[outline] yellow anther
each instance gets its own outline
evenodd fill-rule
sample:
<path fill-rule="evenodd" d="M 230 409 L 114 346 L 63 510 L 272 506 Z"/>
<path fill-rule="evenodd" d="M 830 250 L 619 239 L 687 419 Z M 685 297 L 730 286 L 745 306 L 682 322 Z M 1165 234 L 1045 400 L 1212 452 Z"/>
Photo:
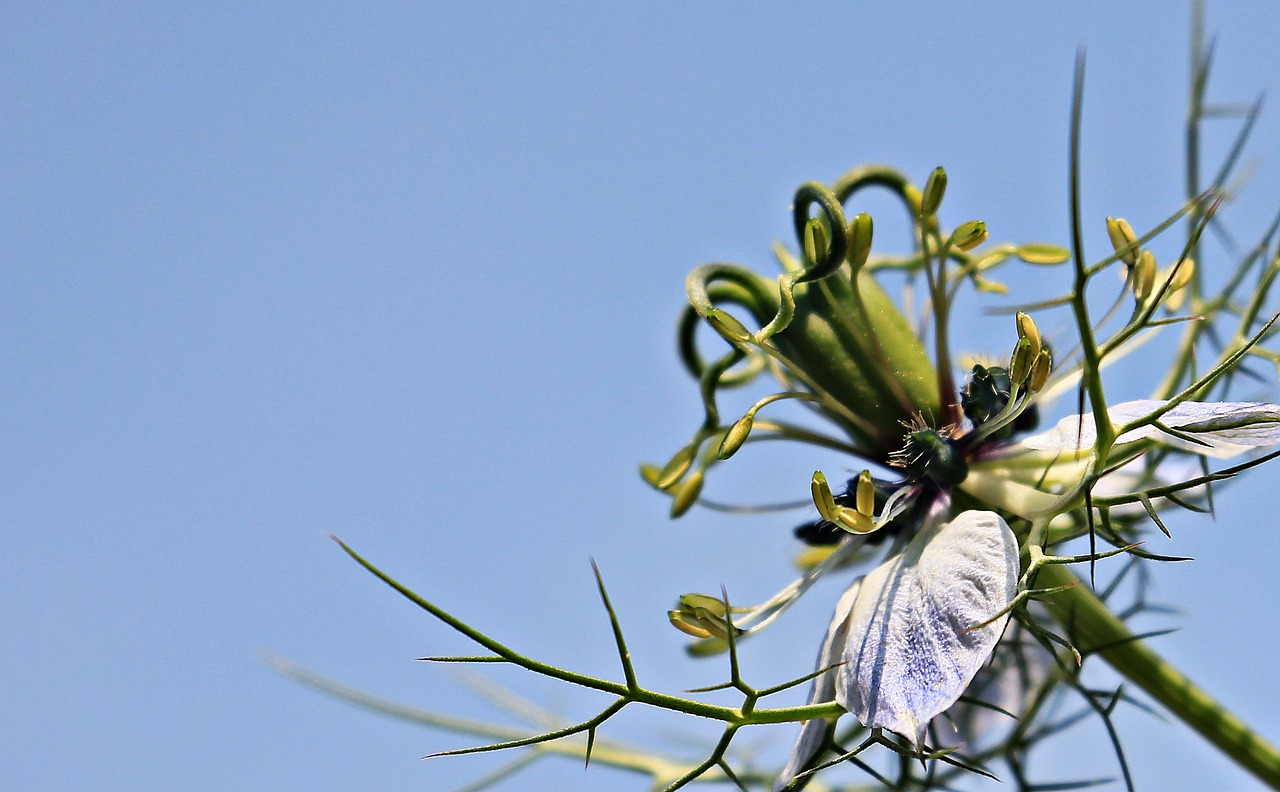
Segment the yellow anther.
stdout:
<path fill-rule="evenodd" d="M 876 528 L 872 518 L 856 510 L 837 506 L 834 522 L 843 529 L 854 534 L 864 534 L 873 532 Z"/>
<path fill-rule="evenodd" d="M 875 491 L 871 475 L 869 470 L 863 470 L 858 477 L 856 496 L 856 508 L 858 513 L 870 518 L 874 518 L 875 504 Z"/>
<path fill-rule="evenodd" d="M 847 254 L 847 259 L 855 273 L 864 265 L 869 255 L 871 248 L 873 232 L 873 225 L 871 217 L 865 213 L 860 213 L 850 221 L 848 230 L 850 241 Z"/>
<path fill-rule="evenodd" d="M 826 227 L 821 220 L 814 218 L 806 222 L 804 239 L 805 255 L 809 262 L 818 263 L 825 260 L 829 248 L 828 233 Z"/>
<path fill-rule="evenodd" d="M 671 514 L 673 518 L 680 517 L 690 509 L 698 499 L 703 485 L 704 475 L 702 470 L 695 470 L 679 487 L 672 501 Z"/>
<path fill-rule="evenodd" d="M 712 633 L 697 623 L 690 617 L 678 610 L 669 610 L 668 615 L 670 623 L 677 629 L 684 633 L 697 638 L 703 639 L 712 637 Z"/>
<path fill-rule="evenodd" d="M 1120 255 L 1120 259 L 1130 266 L 1134 265 L 1137 257 L 1137 247 L 1132 247 L 1127 250 L 1123 250 L 1136 243 L 1137 239 L 1130 224 L 1122 218 L 1106 217 L 1107 232 L 1113 247 Z"/>
<path fill-rule="evenodd" d="M 1189 258 L 1185 258 L 1173 266 L 1172 275 L 1169 289 L 1171 293 L 1179 291 L 1189 284 L 1195 272 L 1195 261 Z"/>
<path fill-rule="evenodd" d="M 953 233 L 953 244 L 962 251 L 970 251 L 987 239 L 988 233 L 984 221 L 978 220 L 962 224 Z"/>
<path fill-rule="evenodd" d="M 923 217 L 929 217 L 936 214 L 944 195 L 947 184 L 947 175 L 944 169 L 939 165 L 930 175 L 927 181 L 922 195 L 920 212 Z"/>
<path fill-rule="evenodd" d="M 1044 386 L 1050 373 L 1052 364 L 1051 355 L 1048 349 L 1041 349 L 1039 353 L 1034 360 L 1027 384 L 1028 390 L 1032 393 L 1038 393 Z"/>
<path fill-rule="evenodd" d="M 1016 324 L 1019 338 L 1028 340 L 1031 345 L 1033 357 L 1040 354 L 1042 346 L 1041 336 L 1037 326 L 1034 320 L 1029 314 L 1019 311 L 1016 315 Z"/>
<path fill-rule="evenodd" d="M 1155 256 L 1148 250 L 1143 249 L 1137 259 L 1133 272 L 1135 296 L 1140 303 L 1149 299 L 1154 290 L 1157 271 Z"/>
<path fill-rule="evenodd" d="M 821 471 L 816 471 L 813 475 L 811 482 L 811 492 L 814 503 L 823 519 L 835 522 L 837 507 L 825 476 Z"/>
<path fill-rule="evenodd" d="M 754 415 L 749 412 L 737 421 L 726 434 L 718 450 L 718 458 L 722 460 L 728 459 L 736 453 L 746 441 L 753 427 Z"/>
<path fill-rule="evenodd" d="M 1011 357 L 1009 372 L 1011 382 L 1015 385 L 1020 386 L 1027 380 L 1036 356 L 1033 352 L 1030 340 L 1026 338 L 1020 338 Z"/>

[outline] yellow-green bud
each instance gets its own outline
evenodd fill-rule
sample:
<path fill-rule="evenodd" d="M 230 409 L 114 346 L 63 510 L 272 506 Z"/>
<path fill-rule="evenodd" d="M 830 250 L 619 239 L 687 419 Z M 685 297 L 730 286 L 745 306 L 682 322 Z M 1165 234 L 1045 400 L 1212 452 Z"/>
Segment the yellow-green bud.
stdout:
<path fill-rule="evenodd" d="M 1008 295 L 1009 291 L 1008 287 L 1001 282 L 990 280 L 975 274 L 972 278 L 975 287 L 979 292 L 995 294 L 1003 296 Z"/>
<path fill-rule="evenodd" d="M 871 249 L 873 230 L 872 218 L 867 213 L 860 213 L 850 221 L 848 231 L 850 242 L 846 256 L 849 263 L 855 273 L 865 264 Z"/>
<path fill-rule="evenodd" d="M 676 452 L 659 472 L 653 485 L 664 490 L 672 486 L 681 479 L 691 466 L 696 449 L 691 445 L 682 448 Z"/>
<path fill-rule="evenodd" d="M 706 610 L 718 618 L 724 618 L 726 611 L 724 601 L 720 598 L 709 595 L 694 593 L 681 595 L 678 600 L 682 612 L 695 614 L 698 609 Z"/>
<path fill-rule="evenodd" d="M 1009 369 L 1009 376 L 1012 384 L 1020 386 L 1027 380 L 1036 355 L 1033 351 L 1030 340 L 1026 338 L 1020 338 L 1012 354 Z"/>
<path fill-rule="evenodd" d="M 944 195 L 947 184 L 947 176 L 945 170 L 939 165 L 930 175 L 926 183 L 922 196 L 920 213 L 922 217 L 929 217 L 936 214 Z"/>
<path fill-rule="evenodd" d="M 703 485 L 704 475 L 702 470 L 696 470 L 683 482 L 676 492 L 672 502 L 671 517 L 676 518 L 686 513 L 696 502 Z"/>
<path fill-rule="evenodd" d="M 806 222 L 804 244 L 806 257 L 810 263 L 817 263 L 825 260 L 829 247 L 827 230 L 822 221 L 816 218 L 811 218 Z"/>
<path fill-rule="evenodd" d="M 669 622 L 677 629 L 684 633 L 697 638 L 703 639 L 712 637 L 712 633 L 699 624 L 695 618 L 688 616 L 679 610 L 669 610 L 668 613 Z"/>
<path fill-rule="evenodd" d="M 1122 218 L 1106 217 L 1107 232 L 1113 247 L 1120 255 L 1120 259 L 1130 266 L 1134 265 L 1138 254 L 1135 246 L 1121 253 L 1123 249 L 1136 243 L 1137 239 L 1130 224 Z"/>
<path fill-rule="evenodd" d="M 811 482 L 811 492 L 814 503 L 820 514 L 824 519 L 834 522 L 837 508 L 829 486 L 824 474 L 820 471 L 816 471 L 813 475 Z"/>
<path fill-rule="evenodd" d="M 1068 260 L 1070 254 L 1066 249 L 1052 245 L 1040 243 L 1033 243 L 1020 246 L 1015 254 L 1023 261 L 1029 264 L 1040 265 L 1054 265 L 1062 263 Z"/>
<path fill-rule="evenodd" d="M 846 531 L 856 534 L 865 534 L 875 531 L 875 526 L 871 517 L 856 510 L 837 506 L 834 522 Z"/>
<path fill-rule="evenodd" d="M 651 486 L 659 489 L 658 482 L 662 470 L 655 465 L 650 463 L 643 463 L 640 467 L 640 474 L 643 480 Z"/>
<path fill-rule="evenodd" d="M 1153 293 L 1156 279 L 1157 267 L 1154 255 L 1148 250 L 1143 249 L 1137 258 L 1133 271 L 1135 297 L 1140 302 L 1145 302 Z"/>
<path fill-rule="evenodd" d="M 706 315 L 706 320 L 716 332 L 731 343 L 741 343 L 749 340 L 752 336 L 750 332 L 740 321 L 724 310 L 712 308 Z"/>
<path fill-rule="evenodd" d="M 726 434 L 718 450 L 718 458 L 722 460 L 728 459 L 734 455 L 746 441 L 753 427 L 754 417 L 752 413 L 747 413 L 736 422 Z"/>
<path fill-rule="evenodd" d="M 1027 384 L 1028 390 L 1032 393 L 1037 393 L 1043 388 L 1047 381 L 1052 365 L 1051 352 L 1046 348 L 1040 350 L 1033 363 Z"/>
<path fill-rule="evenodd" d="M 1036 324 L 1031 316 L 1023 311 L 1016 314 L 1016 322 L 1019 338 L 1026 339 L 1030 342 L 1032 350 L 1032 357 L 1038 355 L 1042 347 L 1041 335 Z"/>
<path fill-rule="evenodd" d="M 856 493 L 856 508 L 859 513 L 867 517 L 874 517 L 875 503 L 875 493 L 873 481 L 869 470 L 864 470 L 859 474 Z"/>
<path fill-rule="evenodd" d="M 1184 258 L 1173 267 L 1169 289 L 1170 293 L 1176 292 L 1186 287 L 1190 282 L 1194 274 L 1195 268 L 1195 261 L 1189 258 Z"/>
<path fill-rule="evenodd" d="M 960 226 L 953 232 L 952 239 L 955 246 L 964 251 L 968 251 L 974 248 L 987 239 L 988 233 L 984 222 L 979 220 L 965 223 Z"/>

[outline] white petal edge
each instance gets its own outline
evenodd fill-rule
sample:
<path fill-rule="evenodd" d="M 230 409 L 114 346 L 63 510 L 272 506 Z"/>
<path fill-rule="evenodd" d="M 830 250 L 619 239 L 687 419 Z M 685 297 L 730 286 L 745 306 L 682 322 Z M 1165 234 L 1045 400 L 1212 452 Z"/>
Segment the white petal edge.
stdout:
<path fill-rule="evenodd" d="M 820 648 L 815 666 L 815 671 L 831 666 L 840 660 L 846 641 L 848 616 L 864 579 L 859 576 L 838 600 L 833 617 Z M 789 759 L 773 786 L 773 792 L 779 792 L 793 781 L 795 777 L 807 767 L 820 749 L 828 723 L 828 719 L 816 718 L 804 722 Z M 835 700 L 836 669 L 814 678 L 807 703 L 811 705 Z"/>
<path fill-rule="evenodd" d="M 933 520 L 896 556 L 867 575 L 854 598 L 847 622 L 846 646 L 836 685 L 836 700 L 869 728 L 886 728 L 920 744 L 929 721 L 955 703 L 990 656 L 1006 626 L 1008 614 L 978 628 L 1012 603 L 1017 590 L 1019 551 L 1015 536 L 1000 515 L 989 511 L 965 511 L 946 524 Z"/>
<path fill-rule="evenodd" d="M 1117 445 L 1150 438 L 1179 449 L 1216 458 L 1228 458 L 1252 449 L 1280 444 L 1280 406 L 1266 403 L 1244 402 L 1200 402 L 1186 401 L 1175 406 L 1159 418 L 1160 423 L 1180 433 L 1193 437 L 1194 441 L 1171 434 L 1154 425 L 1144 426 L 1125 433 L 1116 439 Z M 1092 413 L 1062 419 L 1051 429 L 1023 440 L 1022 445 L 1033 450 L 1052 451 L 1090 451 L 1096 440 Z M 1113 425 L 1119 426 L 1152 413 L 1168 403 L 1160 400 L 1137 400 L 1119 404 L 1107 409 Z"/>

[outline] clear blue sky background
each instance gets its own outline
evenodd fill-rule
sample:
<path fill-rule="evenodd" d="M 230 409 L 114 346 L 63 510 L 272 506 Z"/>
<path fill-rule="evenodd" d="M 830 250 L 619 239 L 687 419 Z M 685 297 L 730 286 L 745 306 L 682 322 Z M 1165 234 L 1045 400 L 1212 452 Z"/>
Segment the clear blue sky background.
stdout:
<path fill-rule="evenodd" d="M 494 765 L 490 757 L 420 761 L 423 754 L 471 742 L 353 710 L 276 675 L 260 659 L 269 650 L 382 695 L 461 714 L 502 718 L 420 657 L 468 648 L 358 569 L 324 536 L 332 531 L 424 593 L 526 652 L 596 674 L 618 673 L 586 561 L 594 555 L 606 575 L 645 682 L 672 691 L 720 681 L 720 663 L 687 661 L 663 613 L 678 592 L 729 586 L 738 601 L 759 600 L 790 579 L 792 517 L 731 518 L 700 510 L 675 524 L 634 473 L 640 460 L 662 460 L 694 430 L 699 407 L 672 349 L 685 271 L 710 258 L 770 267 L 768 243 L 789 236 L 787 209 L 794 186 L 869 161 L 890 161 L 921 178 L 941 162 L 951 174 L 944 219 L 985 218 L 995 239 L 1066 241 L 1066 123 L 1075 48 L 1088 45 L 1085 205 L 1093 253 L 1105 251 L 1102 217 L 1119 213 L 1148 228 L 1182 199 L 1181 133 L 1187 82 L 1188 12 L 1177 3 L 1003 4 L 646 4 L 643 11 L 593 3 L 443 6 L 370 3 L 6 3 L 0 14 L 0 372 L 0 526 L 0 789 L 431 790 L 456 788 Z M 1276 471 L 1263 472 L 1225 496 L 1217 519 L 1177 520 L 1171 550 L 1199 560 L 1159 571 L 1157 595 L 1186 611 L 1158 647 L 1271 739 L 1280 741 L 1280 688 L 1275 682 Z M 1210 96 L 1241 101 L 1278 88 L 1280 12 L 1274 2 L 1215 3 L 1208 18 L 1219 43 Z M 1186 730 L 1131 710 L 1120 721 L 1141 789 L 1256 789 Z M 832 581 L 747 649 L 747 673 L 764 684 L 805 672 L 839 585 Z M 811 470 L 848 467 L 834 456 L 755 453 L 714 478 L 707 492 L 723 498 L 804 498 Z M 1243 241 L 1255 239 L 1280 204 L 1280 112 L 1268 110 L 1256 130 L 1256 177 L 1228 218 Z M 1042 781 L 1116 772 L 1102 729 L 1092 721 L 1036 768 Z M 640 779 L 552 760 L 502 789 L 645 789 Z M 667 746 L 711 739 L 704 725 L 637 713 L 605 733 Z M 599 699 L 512 673 L 497 676 L 540 703 L 583 716 Z M 974 321 L 960 345 L 1002 355 L 1010 329 Z M 1141 396 L 1155 367 L 1140 360 L 1113 375 L 1117 394 Z M 1209 150 L 1221 153 L 1230 124 L 1214 124 Z M 793 731 L 782 727 L 755 744 L 789 745 Z M 896 245 L 894 218 L 885 217 L 877 242 Z"/>

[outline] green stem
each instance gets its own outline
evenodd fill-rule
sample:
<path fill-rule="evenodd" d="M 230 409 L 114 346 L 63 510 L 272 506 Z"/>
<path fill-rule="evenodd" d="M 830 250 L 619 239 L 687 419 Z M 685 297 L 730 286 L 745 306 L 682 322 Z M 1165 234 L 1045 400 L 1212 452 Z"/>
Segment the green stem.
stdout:
<path fill-rule="evenodd" d="M 1271 788 L 1280 790 L 1280 752 L 1138 639 L 1073 572 L 1063 565 L 1048 565 L 1040 571 L 1037 585 L 1043 587 L 1073 586 L 1045 600 L 1045 604 L 1056 620 L 1071 631 L 1081 652 L 1096 651 L 1118 672 L 1162 704 L 1178 718 Z"/>

